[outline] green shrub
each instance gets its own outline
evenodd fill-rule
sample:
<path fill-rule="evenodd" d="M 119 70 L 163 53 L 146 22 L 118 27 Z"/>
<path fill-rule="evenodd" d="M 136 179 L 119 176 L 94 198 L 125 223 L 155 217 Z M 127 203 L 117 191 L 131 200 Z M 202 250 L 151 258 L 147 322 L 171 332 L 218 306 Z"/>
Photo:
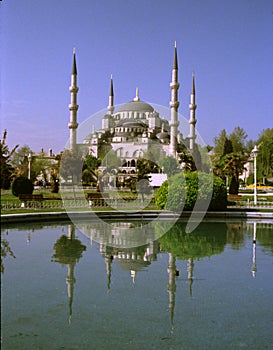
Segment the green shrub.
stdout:
<path fill-rule="evenodd" d="M 28 178 L 21 176 L 16 178 L 15 179 L 12 183 L 12 194 L 17 197 L 21 194 L 32 194 L 33 192 L 34 187 L 32 183 Z"/>
<path fill-rule="evenodd" d="M 170 178 L 169 180 L 165 181 L 155 194 L 155 201 L 158 208 L 179 212 L 193 210 L 196 203 L 198 206 L 197 210 L 202 210 L 202 208 L 206 208 L 209 200 L 209 210 L 225 210 L 227 205 L 227 191 L 224 183 L 219 177 L 213 177 L 213 184 L 212 181 L 212 175 L 204 172 L 182 172 Z"/>

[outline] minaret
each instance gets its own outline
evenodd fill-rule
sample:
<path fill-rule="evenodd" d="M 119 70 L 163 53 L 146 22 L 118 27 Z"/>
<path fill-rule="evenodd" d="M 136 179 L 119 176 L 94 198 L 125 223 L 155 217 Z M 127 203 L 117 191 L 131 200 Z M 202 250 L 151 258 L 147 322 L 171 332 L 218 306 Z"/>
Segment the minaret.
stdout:
<path fill-rule="evenodd" d="M 76 150 L 77 140 L 76 141 L 78 123 L 77 122 L 77 115 L 78 107 L 79 107 L 77 103 L 77 94 L 79 89 L 77 86 L 77 77 L 76 56 L 76 52 L 74 48 L 73 53 L 73 61 L 72 68 L 71 81 L 71 85 L 69 89 L 70 91 L 70 102 L 69 106 L 70 114 L 70 121 L 68 125 L 68 126 L 70 130 L 70 150 L 72 151 Z"/>
<path fill-rule="evenodd" d="M 174 59 L 172 71 L 172 80 L 170 84 L 171 92 L 171 99 L 170 104 L 171 112 L 170 133 L 171 131 L 170 144 L 170 155 L 174 157 L 176 157 L 176 150 L 177 138 L 179 122 L 178 121 L 178 106 L 179 108 L 178 93 L 179 86 L 178 79 L 178 67 L 177 54 L 176 43 L 175 41 L 174 52 Z"/>
<path fill-rule="evenodd" d="M 189 106 L 190 112 L 190 121 L 189 119 L 190 129 L 189 140 L 190 142 L 189 147 L 191 151 L 193 151 L 196 137 L 195 128 L 196 120 L 195 115 L 195 111 L 197 107 L 197 106 L 195 103 L 195 86 L 194 73 L 192 73 L 192 88 L 190 98 L 190 102 Z"/>
<path fill-rule="evenodd" d="M 109 99 L 108 110 L 109 114 L 113 114 L 114 110 L 114 97 L 113 84 L 113 80 L 112 75 L 111 73 L 110 82 L 110 88 Z"/>

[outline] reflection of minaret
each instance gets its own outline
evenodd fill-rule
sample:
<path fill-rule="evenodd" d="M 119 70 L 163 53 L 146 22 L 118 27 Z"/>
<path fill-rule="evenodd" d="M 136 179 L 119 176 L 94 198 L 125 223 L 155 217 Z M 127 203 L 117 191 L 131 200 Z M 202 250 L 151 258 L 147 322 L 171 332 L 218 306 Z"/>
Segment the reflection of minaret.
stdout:
<path fill-rule="evenodd" d="M 66 276 L 67 289 L 69 304 L 69 324 L 71 323 L 72 317 L 72 306 L 73 302 L 74 286 L 76 280 L 74 276 L 74 270 L 76 263 L 77 262 L 74 262 L 67 265 L 68 269 L 67 278 Z"/>
<path fill-rule="evenodd" d="M 256 227 L 257 223 L 255 222 L 254 221 L 254 225 L 253 229 L 254 227 L 253 238 L 253 243 L 252 260 L 252 275 L 254 279 L 256 276 L 257 269 L 256 262 Z"/>
<path fill-rule="evenodd" d="M 68 271 L 66 279 L 67 286 L 67 290 L 69 305 L 69 324 L 71 323 L 72 317 L 72 306 L 73 302 L 74 286 L 76 280 L 74 276 L 74 270 L 76 263 L 77 262 L 72 262 L 68 264 L 67 265 Z M 68 231 L 67 235 L 70 240 L 75 239 L 75 225 L 71 224 L 72 225 L 68 225 Z"/>
<path fill-rule="evenodd" d="M 111 277 L 112 269 L 111 265 L 113 260 L 113 256 L 111 255 L 106 255 L 105 259 L 107 275 L 107 287 L 108 293 L 110 293 L 111 281 Z"/>
<path fill-rule="evenodd" d="M 136 275 L 136 271 L 135 270 L 131 270 L 131 276 L 133 283 L 134 285 L 135 283 Z"/>
<path fill-rule="evenodd" d="M 75 225 L 71 224 L 69 225 L 68 226 L 68 231 L 67 236 L 71 241 L 71 239 L 75 239 Z"/>
<path fill-rule="evenodd" d="M 67 226 L 67 231 L 68 229 L 67 235 L 63 234 L 62 236 L 58 238 L 54 245 L 55 254 L 52 257 L 54 261 L 59 263 L 63 265 L 67 265 L 67 274 L 66 278 L 67 290 L 69 305 L 69 323 L 71 323 L 72 313 L 72 305 L 73 301 L 74 285 L 76 281 L 74 274 L 74 269 L 77 263 L 82 256 L 82 252 L 86 250 L 86 246 L 80 243 L 82 242 L 75 238 L 75 225 L 71 224 Z"/>
<path fill-rule="evenodd" d="M 175 299 L 176 285 L 175 281 L 175 277 L 177 273 L 176 266 L 176 260 L 174 256 L 170 253 L 169 254 L 168 270 L 169 278 L 168 288 L 169 296 L 169 309 L 171 324 L 171 333 L 173 333 L 174 325 L 174 315 Z"/>
<path fill-rule="evenodd" d="M 192 258 L 189 258 L 188 260 L 187 267 L 188 277 L 189 285 L 189 289 L 190 297 L 192 297 L 192 290 L 193 278 L 193 274 L 194 262 Z"/>

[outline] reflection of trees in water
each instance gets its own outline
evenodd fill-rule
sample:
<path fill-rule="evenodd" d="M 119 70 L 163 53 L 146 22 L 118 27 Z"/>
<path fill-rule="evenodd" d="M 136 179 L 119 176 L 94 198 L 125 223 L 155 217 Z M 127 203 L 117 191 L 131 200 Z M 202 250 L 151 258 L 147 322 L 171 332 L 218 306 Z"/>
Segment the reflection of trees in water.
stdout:
<path fill-rule="evenodd" d="M 226 223 L 201 223 L 192 233 L 185 233 L 185 223 L 177 223 L 163 236 L 159 240 L 162 250 L 171 253 L 179 259 L 183 260 L 190 259 L 198 259 L 216 254 L 220 254 L 224 249 L 227 242 L 226 237 Z"/>
<path fill-rule="evenodd" d="M 82 256 L 83 251 L 87 250 L 86 249 L 86 245 L 82 245 L 81 241 L 75 238 L 69 238 L 65 235 L 62 235 L 56 242 L 54 245 L 55 253 L 52 257 L 53 261 L 57 262 L 61 264 L 66 264 L 75 263 L 79 261 Z"/>
<path fill-rule="evenodd" d="M 0 269 L 2 274 L 4 271 L 4 258 L 8 257 L 6 256 L 10 256 L 14 258 L 16 257 L 11 249 L 9 242 L 5 239 L 1 238 L 1 262 Z"/>
<path fill-rule="evenodd" d="M 244 244 L 245 240 L 245 236 L 244 232 L 245 232 L 243 225 L 244 226 L 242 222 L 230 222 L 232 223 L 227 222 L 226 224 L 227 228 L 227 243 L 231 245 L 231 247 L 235 250 L 239 250 Z"/>

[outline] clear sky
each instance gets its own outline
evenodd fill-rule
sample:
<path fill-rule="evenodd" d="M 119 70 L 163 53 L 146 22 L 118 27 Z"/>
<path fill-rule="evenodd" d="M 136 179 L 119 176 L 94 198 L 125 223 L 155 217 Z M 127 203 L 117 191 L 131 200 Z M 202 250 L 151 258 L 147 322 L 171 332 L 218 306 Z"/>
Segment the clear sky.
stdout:
<path fill-rule="evenodd" d="M 112 72 L 114 81 L 115 103 L 120 104 L 132 100 L 135 95 L 135 87 L 139 87 L 140 100 L 168 107 L 170 99 L 170 84 L 174 41 L 177 41 L 180 87 L 179 91 L 180 113 L 189 118 L 189 101 L 192 70 L 196 77 L 197 130 L 206 143 L 213 145 L 213 139 L 224 128 L 229 134 L 237 125 L 244 129 L 249 139 L 256 140 L 263 129 L 273 127 L 272 41 L 273 33 L 272 1 L 268 0 L 112 0 L 1 0 L 0 5 L 1 23 L 1 131 L 8 129 L 8 144 L 10 148 L 15 144 L 28 145 L 34 151 L 53 149 L 54 154 L 63 149 L 69 135 L 68 129 L 70 96 L 69 91 L 73 47 L 77 50 L 78 85 L 80 89 L 78 95 L 78 122 L 81 123 L 91 115 L 108 106 L 109 79 Z"/>

